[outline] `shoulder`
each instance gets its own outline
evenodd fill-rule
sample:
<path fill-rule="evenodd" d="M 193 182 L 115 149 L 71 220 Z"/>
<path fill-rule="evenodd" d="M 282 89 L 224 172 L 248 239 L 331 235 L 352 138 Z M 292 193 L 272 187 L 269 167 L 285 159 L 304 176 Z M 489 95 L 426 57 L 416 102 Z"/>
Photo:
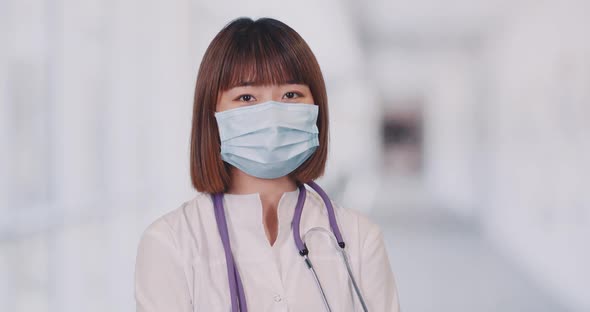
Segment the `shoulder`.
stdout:
<path fill-rule="evenodd" d="M 179 228 L 183 218 L 187 211 L 192 206 L 196 205 L 197 199 L 200 195 L 200 193 L 192 199 L 184 202 L 175 208 L 166 212 L 154 220 L 147 226 L 142 234 L 142 236 L 156 235 L 163 236 L 169 235 L 175 230 Z"/>
<path fill-rule="evenodd" d="M 382 231 L 381 226 L 374 221 L 369 215 L 364 212 L 355 209 L 335 202 L 335 209 L 340 217 L 343 223 L 351 224 L 354 229 L 355 227 L 358 236 L 359 242 L 362 245 L 366 244 L 367 242 L 378 238 L 382 235 Z"/>
<path fill-rule="evenodd" d="M 170 245 L 179 250 L 186 251 L 188 246 L 194 246 L 195 233 L 200 228 L 200 224 L 208 222 L 202 219 L 207 217 L 205 213 L 204 217 L 202 206 L 207 206 L 209 198 L 206 193 L 198 193 L 191 199 L 183 202 L 175 208 L 165 213 L 150 223 L 144 230 L 141 235 L 140 242 L 140 246 L 152 242 L 156 241 Z"/>
<path fill-rule="evenodd" d="M 367 214 L 363 212 L 334 200 L 330 200 L 334 208 L 336 218 L 344 239 L 348 245 L 353 244 L 360 248 L 367 243 L 379 239 L 383 235 L 381 227 Z M 311 199 L 324 209 L 326 209 L 320 196 L 316 192 L 311 192 L 312 194 Z"/>

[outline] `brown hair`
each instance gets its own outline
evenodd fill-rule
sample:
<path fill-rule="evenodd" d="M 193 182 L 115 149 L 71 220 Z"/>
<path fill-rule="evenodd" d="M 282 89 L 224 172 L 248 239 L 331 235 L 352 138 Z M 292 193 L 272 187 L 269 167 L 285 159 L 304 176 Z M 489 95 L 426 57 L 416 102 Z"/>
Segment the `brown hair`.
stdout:
<path fill-rule="evenodd" d="M 217 124 L 214 114 L 220 93 L 248 80 L 256 85 L 295 83 L 308 85 L 319 111 L 317 122 L 319 133 L 319 145 L 310 158 L 289 174 L 297 182 L 307 182 L 323 175 L 328 151 L 328 118 L 327 97 L 324 80 L 316 58 L 307 44 L 296 31 L 280 21 L 269 18 L 261 18 L 254 21 L 249 18 L 238 18 L 226 25 L 214 38 L 205 52 L 199 68 L 195 89 L 190 147 L 190 168 L 192 184 L 198 191 L 212 193 L 226 191 L 230 184 L 230 165 L 222 160 L 220 152 L 220 142 Z"/>

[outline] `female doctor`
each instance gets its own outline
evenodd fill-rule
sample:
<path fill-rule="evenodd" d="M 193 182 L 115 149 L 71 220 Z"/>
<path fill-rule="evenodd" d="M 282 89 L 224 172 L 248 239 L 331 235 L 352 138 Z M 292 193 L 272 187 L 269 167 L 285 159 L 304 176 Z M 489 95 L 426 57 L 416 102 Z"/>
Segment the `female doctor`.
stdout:
<path fill-rule="evenodd" d="M 142 235 L 138 249 L 135 271 L 135 293 L 137 312 L 244 311 L 399 311 L 397 290 L 380 228 L 363 215 L 335 204 L 314 180 L 323 174 L 328 150 L 328 111 L 326 90 L 320 68 L 312 51 L 298 33 L 280 21 L 268 18 L 257 19 L 239 18 L 226 25 L 211 42 L 201 62 L 196 83 L 191 138 L 190 167 L 192 183 L 198 192 L 196 196 L 153 222 Z"/>

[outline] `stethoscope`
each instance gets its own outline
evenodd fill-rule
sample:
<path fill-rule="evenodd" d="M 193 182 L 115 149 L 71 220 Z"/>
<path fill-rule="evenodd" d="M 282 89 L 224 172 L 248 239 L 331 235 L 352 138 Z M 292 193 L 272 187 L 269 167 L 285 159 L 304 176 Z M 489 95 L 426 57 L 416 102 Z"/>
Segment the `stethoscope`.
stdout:
<path fill-rule="evenodd" d="M 232 254 L 223 204 L 223 193 L 214 193 L 212 196 L 216 221 L 223 246 L 226 260 L 229 285 L 230 295 L 232 306 L 232 312 L 247 312 L 247 308 L 243 285 Z M 306 197 L 306 186 L 302 183 L 298 185 L 299 193 L 292 222 L 294 240 L 299 253 L 303 258 L 306 265 L 313 275 L 316 284 L 322 297 L 326 310 L 330 312 L 332 311 L 320 281 L 309 257 L 309 250 L 300 235 L 300 224 L 303 207 Z M 366 304 L 354 277 L 345 251 L 345 244 L 342 238 L 336 219 L 333 206 L 329 198 L 322 188 L 314 182 L 310 180 L 307 184 L 318 193 L 324 202 L 327 210 L 330 225 L 332 232 L 336 238 L 339 249 L 347 269 L 349 279 L 352 283 L 355 291 L 364 311 L 368 311 Z"/>

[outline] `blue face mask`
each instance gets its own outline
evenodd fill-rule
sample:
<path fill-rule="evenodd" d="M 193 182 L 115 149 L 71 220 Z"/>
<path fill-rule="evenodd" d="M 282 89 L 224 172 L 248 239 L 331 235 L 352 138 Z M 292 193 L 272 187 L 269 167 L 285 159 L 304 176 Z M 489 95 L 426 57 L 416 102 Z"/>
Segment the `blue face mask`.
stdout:
<path fill-rule="evenodd" d="M 313 104 L 293 103 L 284 103 L 273 101 L 246 106 L 215 113 L 218 126 L 221 144 L 221 154 L 223 160 L 250 175 L 261 178 L 270 179 L 281 177 L 286 175 L 293 171 L 312 155 L 319 145 L 318 130 L 316 124 L 318 113 L 318 106 Z"/>

